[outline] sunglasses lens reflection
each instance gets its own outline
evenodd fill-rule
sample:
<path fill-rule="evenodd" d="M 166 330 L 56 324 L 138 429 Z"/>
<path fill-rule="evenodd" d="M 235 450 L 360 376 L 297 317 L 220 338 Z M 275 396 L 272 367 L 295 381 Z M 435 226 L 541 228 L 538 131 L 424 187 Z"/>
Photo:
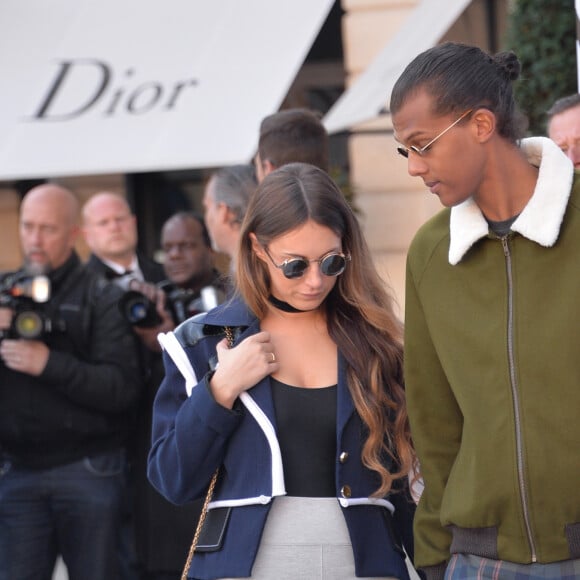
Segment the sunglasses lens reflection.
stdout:
<path fill-rule="evenodd" d="M 345 257 L 339 254 L 331 254 L 324 258 L 320 264 L 320 268 L 322 273 L 327 276 L 337 276 L 343 272 L 346 266 L 346 261 Z"/>
<path fill-rule="evenodd" d="M 283 267 L 283 272 L 285 276 L 290 279 L 293 279 L 301 277 L 309 266 L 309 264 L 306 260 L 300 259 L 293 259 L 285 263 Z"/>

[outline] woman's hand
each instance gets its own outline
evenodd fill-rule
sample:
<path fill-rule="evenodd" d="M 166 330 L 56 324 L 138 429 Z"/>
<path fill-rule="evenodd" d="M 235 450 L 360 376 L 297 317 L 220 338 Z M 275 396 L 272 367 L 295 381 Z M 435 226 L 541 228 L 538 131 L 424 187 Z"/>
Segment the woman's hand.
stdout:
<path fill-rule="evenodd" d="M 251 388 L 266 376 L 279 371 L 279 364 L 276 360 L 269 332 L 260 332 L 245 339 L 233 348 L 229 349 L 225 338 L 217 344 L 216 350 L 219 363 L 210 382 L 212 393 L 216 401 L 223 406 L 231 409 L 239 394 Z"/>

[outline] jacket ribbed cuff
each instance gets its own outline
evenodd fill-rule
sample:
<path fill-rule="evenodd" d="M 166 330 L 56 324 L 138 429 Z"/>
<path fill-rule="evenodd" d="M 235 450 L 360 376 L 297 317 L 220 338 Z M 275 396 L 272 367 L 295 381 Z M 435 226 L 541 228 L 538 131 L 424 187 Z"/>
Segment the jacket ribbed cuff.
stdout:
<path fill-rule="evenodd" d="M 446 562 L 433 566 L 429 566 L 423 567 L 419 570 L 420 576 L 426 580 L 444 580 L 445 572 L 447 567 L 447 563 Z"/>

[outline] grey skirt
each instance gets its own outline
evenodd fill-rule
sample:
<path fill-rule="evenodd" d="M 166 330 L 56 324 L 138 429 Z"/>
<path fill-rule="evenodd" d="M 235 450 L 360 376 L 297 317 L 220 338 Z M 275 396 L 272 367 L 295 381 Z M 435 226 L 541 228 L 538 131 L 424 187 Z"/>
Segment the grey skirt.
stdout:
<path fill-rule="evenodd" d="M 269 513 L 256 559 L 252 571 L 251 578 L 255 580 L 355 580 L 355 574 L 353 553 L 345 520 L 338 502 L 335 498 L 308 498 L 283 496 L 275 499 Z M 384 580 L 388 577 L 382 577 L 374 580 Z"/>

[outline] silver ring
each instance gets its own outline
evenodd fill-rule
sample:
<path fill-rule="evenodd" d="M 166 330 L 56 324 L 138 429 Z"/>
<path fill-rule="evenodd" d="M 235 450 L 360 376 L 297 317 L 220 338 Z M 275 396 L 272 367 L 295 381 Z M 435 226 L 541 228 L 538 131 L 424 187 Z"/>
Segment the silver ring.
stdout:
<path fill-rule="evenodd" d="M 275 363 L 276 361 L 276 357 L 274 353 L 272 351 L 270 354 L 272 358 L 272 361 L 270 362 Z"/>

